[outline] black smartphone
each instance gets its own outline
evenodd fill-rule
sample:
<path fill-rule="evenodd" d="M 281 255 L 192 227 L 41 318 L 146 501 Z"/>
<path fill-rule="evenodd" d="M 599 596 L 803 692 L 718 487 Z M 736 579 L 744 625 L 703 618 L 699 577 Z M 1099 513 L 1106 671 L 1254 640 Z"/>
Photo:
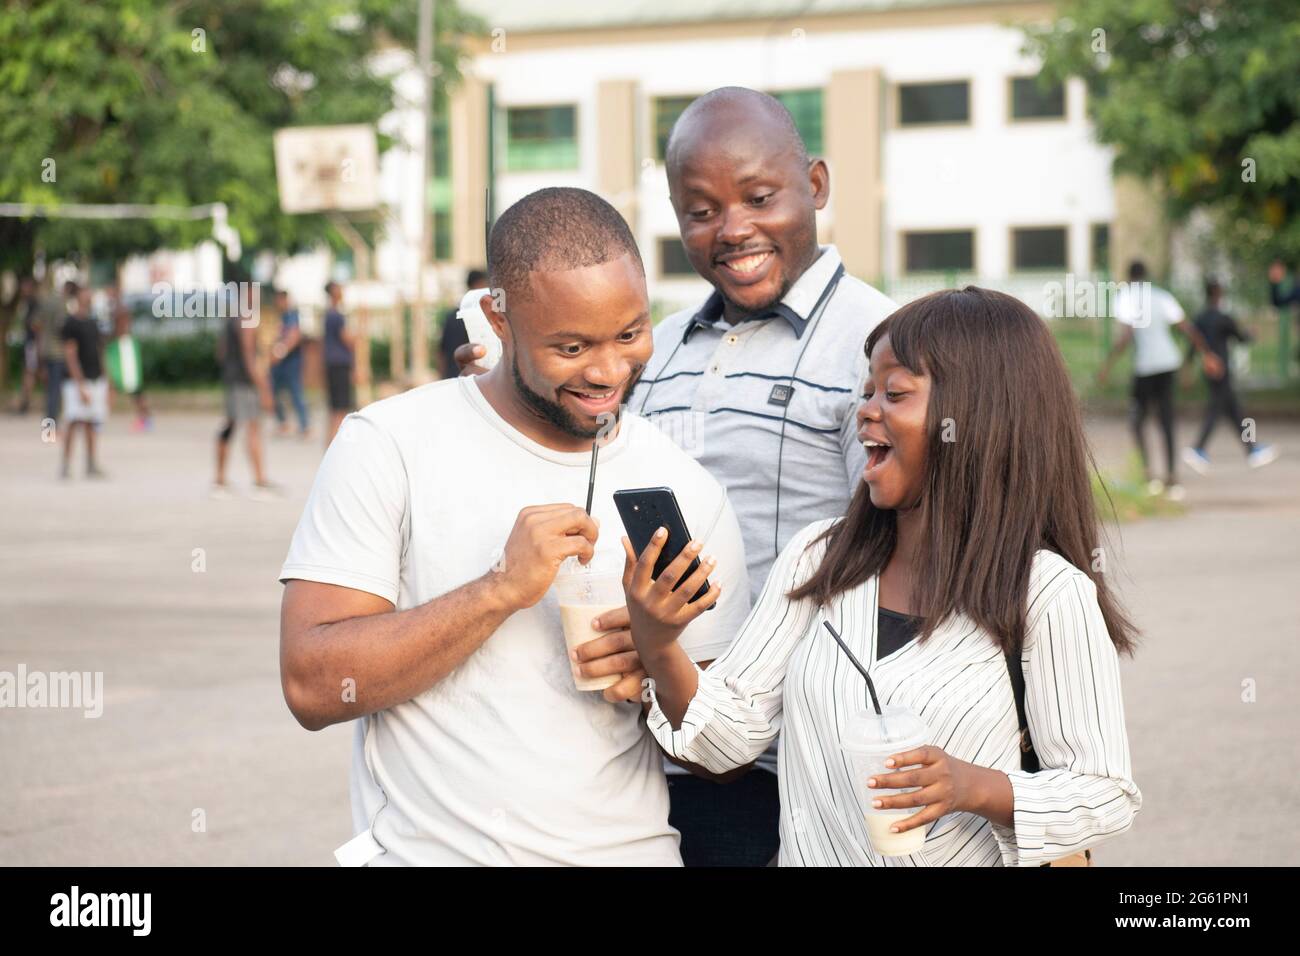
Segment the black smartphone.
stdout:
<path fill-rule="evenodd" d="M 668 537 L 651 575 L 655 580 L 690 542 L 691 538 L 673 491 L 666 487 L 617 490 L 613 493 L 613 498 L 635 553 L 639 556 L 645 549 L 657 529 L 664 526 L 668 531 Z M 696 556 L 682 577 L 683 581 L 698 569 L 700 562 Z M 707 594 L 710 585 L 706 581 L 690 600 L 694 602 Z"/>

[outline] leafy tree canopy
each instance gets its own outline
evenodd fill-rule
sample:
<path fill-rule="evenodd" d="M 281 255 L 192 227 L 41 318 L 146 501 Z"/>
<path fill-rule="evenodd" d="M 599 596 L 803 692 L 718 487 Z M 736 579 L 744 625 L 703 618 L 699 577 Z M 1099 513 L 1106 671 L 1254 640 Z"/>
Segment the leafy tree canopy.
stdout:
<path fill-rule="evenodd" d="M 1255 265 L 1277 256 L 1300 259 L 1300 5 L 1282 0 L 1062 0 L 1056 22 L 1046 28 L 1030 28 L 1028 48 L 1043 60 L 1047 77 L 1056 81 L 1075 74 L 1085 79 L 1098 138 L 1116 149 L 1116 170 L 1153 178 L 1165 188 L 1171 216 L 1176 220 L 1199 208 L 1212 213 L 1226 246 L 1241 260 Z"/>

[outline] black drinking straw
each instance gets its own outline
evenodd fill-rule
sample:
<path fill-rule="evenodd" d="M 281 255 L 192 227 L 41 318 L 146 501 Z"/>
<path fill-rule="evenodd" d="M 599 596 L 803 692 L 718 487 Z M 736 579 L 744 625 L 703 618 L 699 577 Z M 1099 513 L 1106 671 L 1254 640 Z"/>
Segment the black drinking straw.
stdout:
<path fill-rule="evenodd" d="M 877 697 L 873 683 L 867 671 L 843 641 L 829 621 L 823 621 L 824 625 L 855 667 L 861 674 L 866 682 L 873 706 L 878 715 L 882 715 L 882 710 Z"/>
<path fill-rule="evenodd" d="M 600 444 L 598 440 L 593 442 L 587 494 L 585 511 L 590 516 L 594 493 L 594 484 L 599 448 Z"/>

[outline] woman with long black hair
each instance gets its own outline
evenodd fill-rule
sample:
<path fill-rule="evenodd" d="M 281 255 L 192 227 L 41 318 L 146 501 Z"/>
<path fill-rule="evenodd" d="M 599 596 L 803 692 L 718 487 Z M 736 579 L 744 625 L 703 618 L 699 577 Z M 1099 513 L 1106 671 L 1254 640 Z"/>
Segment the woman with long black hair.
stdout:
<path fill-rule="evenodd" d="M 723 656 L 702 672 L 677 648 L 676 635 L 718 595 L 687 604 L 714 566 L 710 560 L 673 591 L 698 547 L 690 547 L 656 580 L 651 580 L 659 539 L 637 559 L 628 543 L 625 579 L 632 633 L 651 684 L 648 725 L 667 753 L 718 774 L 746 764 L 780 731 L 781 865 L 1038 865 L 1071 857 L 1130 827 L 1142 798 L 1131 777 L 1117 656 L 1133 649 L 1135 632 L 1104 580 L 1105 563 L 1089 481 L 1090 459 L 1077 402 L 1058 349 L 1043 322 L 1017 299 L 970 287 L 931 295 L 903 307 L 875 329 L 865 344 L 871 367 L 857 421 L 869 462 L 846 516 L 806 526 L 785 548 L 740 633 Z M 873 849 L 840 740 L 846 722 L 866 699 L 864 680 L 821 624 L 829 621 L 868 670 L 882 704 L 904 705 L 922 717 L 930 732 L 929 745 L 893 755 L 895 769 L 870 781 L 877 789 L 920 788 L 880 799 L 881 809 L 920 808 L 896 829 L 927 828 L 923 848 L 907 856 L 884 856 Z M 1027 732 L 1039 762 L 1037 773 L 1023 765 L 1015 682 L 1022 672 Z"/>

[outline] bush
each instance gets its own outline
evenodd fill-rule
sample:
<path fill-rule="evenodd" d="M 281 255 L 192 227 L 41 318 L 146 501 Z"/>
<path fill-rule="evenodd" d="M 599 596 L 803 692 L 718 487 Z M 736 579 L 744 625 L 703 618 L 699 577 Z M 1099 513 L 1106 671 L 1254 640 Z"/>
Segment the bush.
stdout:
<path fill-rule="evenodd" d="M 216 337 L 213 333 L 202 332 L 193 335 L 170 337 L 137 338 L 141 352 L 142 378 L 146 387 L 160 386 L 218 384 L 220 380 L 220 368 L 216 356 Z"/>

